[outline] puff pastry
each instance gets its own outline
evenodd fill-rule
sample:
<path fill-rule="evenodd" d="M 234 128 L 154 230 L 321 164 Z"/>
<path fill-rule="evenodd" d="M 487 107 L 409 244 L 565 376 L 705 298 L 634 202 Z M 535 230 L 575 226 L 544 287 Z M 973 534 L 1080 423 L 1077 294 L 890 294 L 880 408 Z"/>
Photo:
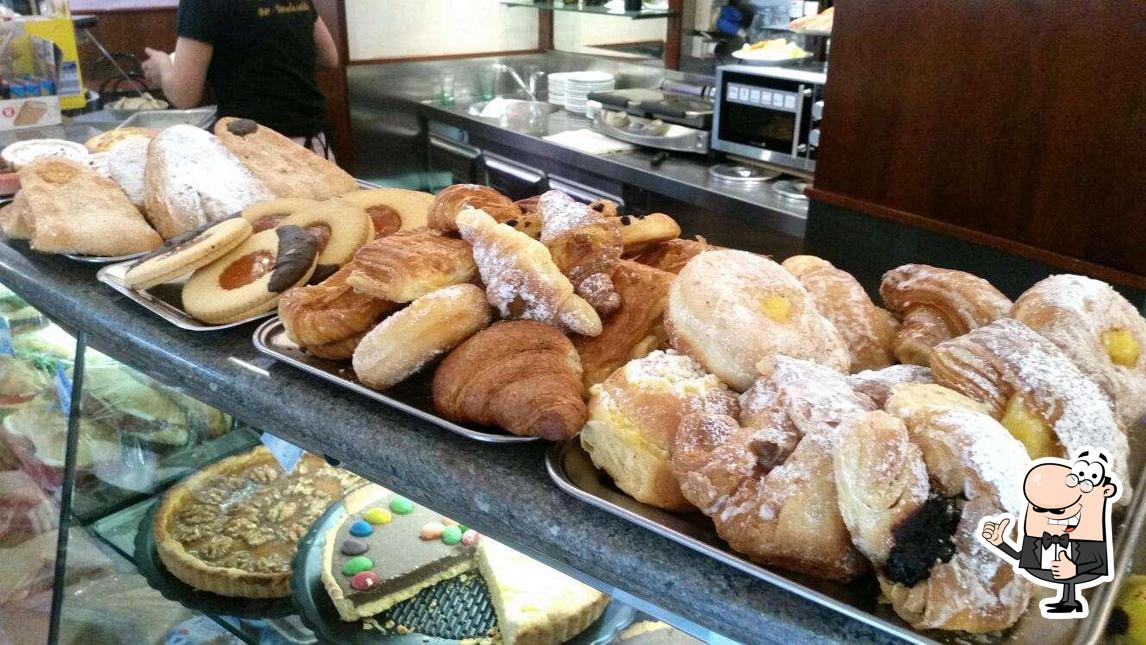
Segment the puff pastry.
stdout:
<path fill-rule="evenodd" d="M 540 197 L 538 211 L 542 221 L 541 239 L 548 248 L 557 267 L 570 279 L 576 293 L 590 303 L 600 316 L 608 316 L 620 306 L 620 296 L 616 293 L 611 276 L 612 270 L 621 256 L 623 248 L 619 225 L 615 218 L 607 218 L 560 191 L 550 191 Z"/>
<path fill-rule="evenodd" d="M 748 390 L 758 375 L 758 367 L 767 373 L 771 357 L 779 355 L 812 360 L 846 373 L 850 361 L 846 346 L 834 326 L 818 312 L 807 292 L 799 282 L 778 264 L 759 255 L 735 250 L 719 250 L 700 254 L 688 263 L 670 287 L 665 322 L 672 347 L 696 359 L 708 370 L 739 391 Z"/>
<path fill-rule="evenodd" d="M 459 213 L 468 208 L 483 210 L 499 223 L 522 219 L 522 210 L 510 199 L 492 188 L 473 184 L 455 184 L 440 191 L 430 206 L 428 216 L 428 227 L 447 232 L 460 230 L 456 220 Z"/>
<path fill-rule="evenodd" d="M 456 217 L 462 237 L 473 246 L 473 256 L 486 288 L 488 301 L 507 319 L 523 318 L 541 321 L 578 334 L 595 337 L 601 333 L 602 324 L 599 316 L 589 303 L 574 293 L 572 285 L 553 262 L 548 250 L 543 244 L 507 226 L 499 224 L 481 210 L 467 209 Z"/>
<path fill-rule="evenodd" d="M 930 349 L 939 343 L 1006 316 L 1011 306 L 1010 300 L 986 281 L 969 273 L 919 264 L 907 264 L 887 272 L 883 277 L 880 287 L 880 294 L 886 304 L 903 322 L 895 340 L 894 351 L 901 363 L 929 365 Z"/>
<path fill-rule="evenodd" d="M 682 239 L 673 239 L 650 246 L 631 258 L 635 261 L 677 275 L 691 259 L 701 253 L 719 248 L 709 244 L 704 238 L 697 236 L 694 240 Z"/>
<path fill-rule="evenodd" d="M 1051 456 L 1066 457 L 1086 446 L 1106 448 L 1111 454 L 1114 470 L 1124 482 L 1129 482 L 1127 464 L 1128 442 L 1119 426 L 1109 399 L 1095 383 L 1081 372 L 1067 356 L 1052 343 L 1018 321 L 1002 319 L 933 348 L 931 366 L 936 383 L 957 391 L 986 405 L 995 418 L 1025 445 L 1031 458 Z"/>
<path fill-rule="evenodd" d="M 869 397 L 877 406 L 882 408 L 887 400 L 891 397 L 894 389 L 900 385 L 913 383 L 926 384 L 934 383 L 930 368 L 916 365 L 894 365 L 878 370 L 869 370 L 853 374 L 848 377 L 848 382 L 856 391 Z"/>
<path fill-rule="evenodd" d="M 447 286 L 468 282 L 475 277 L 477 270 L 470 245 L 464 241 L 447 237 L 428 229 L 418 229 L 411 231 L 403 231 L 373 241 L 359 248 L 354 257 L 355 270 L 346 277 L 347 284 L 360 292 L 385 300 L 402 303 L 410 302 L 428 293 Z"/>
<path fill-rule="evenodd" d="M 433 399 L 436 410 L 448 420 L 498 426 L 518 436 L 537 436 L 556 441 L 570 438 L 583 426 L 587 416 L 578 357 L 569 340 L 554 327 L 535 321 L 510 321 L 497 323 L 472 337 L 447 356 L 436 372 L 433 383 Z"/>
<path fill-rule="evenodd" d="M 356 291 L 347 284 L 347 278 L 358 268 L 353 261 L 322 282 L 316 285 L 296 287 L 283 293 L 278 302 L 278 312 L 288 337 L 297 344 L 306 349 L 324 346 L 364 332 L 373 326 L 380 317 L 397 308 L 394 303 Z M 325 352 L 319 348 L 319 353 L 332 354 L 329 350 Z"/>
<path fill-rule="evenodd" d="M 900 325 L 891 313 L 874 305 L 866 291 L 852 275 L 833 266 L 830 262 L 814 256 L 792 256 L 781 265 L 795 276 L 807 290 L 820 313 L 833 323 L 848 347 L 851 371 L 855 372 L 886 367 L 895 363 L 892 346 Z"/>
<path fill-rule="evenodd" d="M 1023 323 L 1053 343 L 1073 360 L 1080 369 L 1098 383 L 1113 398 L 1123 425 L 1135 425 L 1146 413 L 1146 321 L 1134 306 L 1108 284 L 1079 275 L 1055 275 L 1040 281 L 1019 297 L 1011 311 L 1011 317 Z"/>

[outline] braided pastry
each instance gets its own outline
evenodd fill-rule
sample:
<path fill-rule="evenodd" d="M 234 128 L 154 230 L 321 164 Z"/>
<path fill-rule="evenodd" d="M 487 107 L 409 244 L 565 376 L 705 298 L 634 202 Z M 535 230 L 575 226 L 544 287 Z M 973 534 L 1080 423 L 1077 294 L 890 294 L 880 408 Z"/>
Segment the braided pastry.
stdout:
<path fill-rule="evenodd" d="M 791 257 L 783 262 L 782 266 L 796 277 L 808 291 L 819 312 L 834 324 L 848 347 L 851 361 L 850 370 L 855 372 L 886 367 L 895 362 L 892 347 L 900 324 L 889 312 L 874 305 L 864 289 L 852 275 L 835 267 L 829 262 L 817 257 L 804 255 Z"/>
<path fill-rule="evenodd" d="M 522 219 L 522 211 L 513 201 L 492 188 L 473 184 L 455 184 L 444 189 L 436 196 L 430 206 L 427 223 L 430 228 L 446 232 L 457 231 L 459 227 L 456 222 L 457 214 L 468 208 L 483 210 L 498 223 Z"/>
<path fill-rule="evenodd" d="M 518 436 L 537 436 L 556 441 L 568 439 L 581 429 L 587 418 L 579 361 L 571 342 L 557 329 L 536 321 L 498 322 L 475 335 L 451 352 L 438 368 L 433 381 L 433 400 L 437 412 L 449 420 L 498 426 Z"/>
<path fill-rule="evenodd" d="M 1011 317 L 1023 323 L 1059 347 L 1085 373 L 1097 382 L 1112 398 L 1124 425 L 1135 425 L 1146 413 L 1146 328 L 1146 321 L 1134 306 L 1107 283 L 1077 275 L 1056 275 L 1042 280 L 1019 297 L 1011 311 Z"/>
<path fill-rule="evenodd" d="M 957 391 L 986 405 L 991 415 L 1025 445 L 1031 458 L 1075 454 L 1085 446 L 1105 448 L 1112 456 L 1114 470 L 1124 482 L 1130 481 L 1127 468 L 1128 441 L 1120 428 L 1108 398 L 1094 382 L 1084 375 L 1062 351 L 1021 323 L 1010 319 L 1002 319 L 933 348 L 931 369 L 936 383 Z"/>
<path fill-rule="evenodd" d="M 767 372 L 770 358 L 780 354 L 822 363 L 840 371 L 848 371 L 849 357 L 845 344 L 834 326 L 817 311 L 808 293 L 799 282 L 779 265 L 759 255 L 735 250 L 719 250 L 700 254 L 690 261 L 670 287 L 664 322 L 673 348 L 691 356 L 735 389 L 741 391 L 748 389 L 758 376 L 757 367 Z"/>
<path fill-rule="evenodd" d="M 880 287 L 880 294 L 886 304 L 903 322 L 895 340 L 894 352 L 901 363 L 928 365 L 931 347 L 1006 316 L 1011 306 L 1010 300 L 985 280 L 968 273 L 918 264 L 907 264 L 887 272 L 883 277 Z"/>
<path fill-rule="evenodd" d="M 619 225 L 616 219 L 606 218 L 559 191 L 550 191 L 539 198 L 539 212 L 542 223 L 541 239 L 549 250 L 555 264 L 570 280 L 576 293 L 592 305 L 600 316 L 608 316 L 620 306 L 620 297 L 615 291 L 611 276 L 613 268 L 620 259 L 623 249 Z"/>
<path fill-rule="evenodd" d="M 477 271 L 470 245 L 464 241 L 445 236 L 435 231 L 423 228 L 410 231 L 400 231 L 389 236 L 373 240 L 357 250 L 354 257 L 355 270 L 346 278 L 346 283 L 357 290 L 381 299 L 402 303 L 410 302 L 428 293 L 447 286 L 472 281 Z"/>
<path fill-rule="evenodd" d="M 776 358 L 772 378 L 759 380 L 740 400 L 739 421 L 733 416 L 736 408 L 731 394 L 714 393 L 683 418 L 673 446 L 672 465 L 684 497 L 712 519 L 719 535 L 735 550 L 758 562 L 838 581 L 854 579 L 866 569 L 866 563 L 854 546 L 840 513 L 833 470 L 839 427 L 848 417 L 874 409 L 872 402 L 850 389 L 843 375 L 827 367 L 782 356 Z"/>
<path fill-rule="evenodd" d="M 296 287 L 285 292 L 279 299 L 278 312 L 288 337 L 302 347 L 321 346 L 340 341 L 369 329 L 378 319 L 396 308 L 396 304 L 355 291 L 347 283 L 347 278 L 357 267 L 352 261 L 324 281 L 315 285 Z"/>

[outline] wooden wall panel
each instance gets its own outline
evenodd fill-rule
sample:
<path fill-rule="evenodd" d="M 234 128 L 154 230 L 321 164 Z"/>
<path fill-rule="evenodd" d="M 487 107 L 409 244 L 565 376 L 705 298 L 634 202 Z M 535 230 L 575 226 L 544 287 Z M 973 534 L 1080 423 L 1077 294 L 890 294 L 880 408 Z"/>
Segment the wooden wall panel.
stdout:
<path fill-rule="evenodd" d="M 878 216 L 901 220 L 988 244 L 1060 266 L 1079 260 L 1137 276 L 1146 276 L 1146 204 L 1141 197 L 1146 181 L 1146 88 L 1142 47 L 1146 40 L 1146 4 L 1138 0 L 1072 0 L 1063 2 L 898 0 L 841 0 L 837 1 L 822 140 L 813 197 Z"/>

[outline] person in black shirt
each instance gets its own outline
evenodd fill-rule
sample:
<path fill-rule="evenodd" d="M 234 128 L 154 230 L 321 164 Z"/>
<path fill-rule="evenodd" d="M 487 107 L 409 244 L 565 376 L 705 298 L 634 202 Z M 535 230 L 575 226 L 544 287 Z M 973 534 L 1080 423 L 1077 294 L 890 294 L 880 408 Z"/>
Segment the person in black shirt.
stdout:
<path fill-rule="evenodd" d="M 316 82 L 317 67 L 332 68 L 338 66 L 338 53 L 332 37 L 310 0 L 181 0 L 178 8 L 177 27 L 178 38 L 174 55 L 148 48 L 143 68 L 149 82 L 160 87 L 170 103 L 179 108 L 193 107 L 201 101 L 205 87 L 211 87 L 218 104 L 217 117 L 232 116 L 252 119 L 300 142 L 328 158 L 330 152 L 325 140 L 325 99 Z"/>

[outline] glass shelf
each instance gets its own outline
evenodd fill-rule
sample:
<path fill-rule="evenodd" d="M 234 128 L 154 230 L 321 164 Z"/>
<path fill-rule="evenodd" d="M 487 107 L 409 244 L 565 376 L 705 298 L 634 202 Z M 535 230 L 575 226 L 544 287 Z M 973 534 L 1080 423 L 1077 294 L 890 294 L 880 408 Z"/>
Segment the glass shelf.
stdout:
<path fill-rule="evenodd" d="M 635 11 L 616 10 L 603 6 L 584 6 L 577 4 L 566 4 L 560 0 L 556 2 L 534 2 L 530 0 L 502 0 L 501 4 L 514 7 L 532 8 L 541 11 L 565 11 L 628 18 L 636 20 L 645 19 L 665 18 L 679 15 L 679 12 L 671 9 L 662 9 L 646 8 Z"/>

